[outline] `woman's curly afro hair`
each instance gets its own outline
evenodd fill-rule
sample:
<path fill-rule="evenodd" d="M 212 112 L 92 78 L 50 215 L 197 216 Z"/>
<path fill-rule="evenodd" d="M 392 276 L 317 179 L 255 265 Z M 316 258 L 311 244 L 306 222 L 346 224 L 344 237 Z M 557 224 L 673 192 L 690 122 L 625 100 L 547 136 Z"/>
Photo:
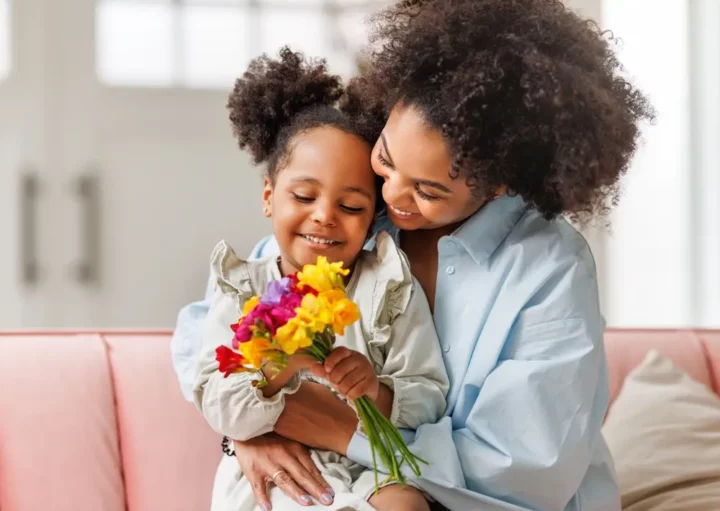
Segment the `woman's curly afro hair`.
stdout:
<path fill-rule="evenodd" d="M 617 201 L 619 177 L 625 172 L 637 146 L 640 121 L 654 119 L 653 111 L 645 97 L 622 76 L 623 70 L 613 50 L 613 37 L 607 37 L 594 23 L 581 18 L 557 0 L 405 0 L 375 15 L 368 73 L 349 85 L 354 97 L 361 97 L 367 113 L 386 118 L 395 103 L 416 108 L 432 127 L 441 131 L 449 144 L 454 159 L 451 176 L 464 178 L 478 195 L 486 197 L 502 185 L 522 197 L 549 219 L 563 213 L 580 222 L 605 212 Z"/>

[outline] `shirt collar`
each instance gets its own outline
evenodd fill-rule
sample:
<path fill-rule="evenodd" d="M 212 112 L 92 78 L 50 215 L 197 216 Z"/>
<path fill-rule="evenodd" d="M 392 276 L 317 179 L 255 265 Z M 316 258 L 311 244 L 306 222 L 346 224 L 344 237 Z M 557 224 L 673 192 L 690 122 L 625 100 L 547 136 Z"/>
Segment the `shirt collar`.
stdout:
<path fill-rule="evenodd" d="M 458 241 L 468 252 L 477 264 L 487 260 L 506 238 L 528 208 L 524 200 L 518 195 L 513 196 L 505 194 L 499 198 L 493 200 L 484 206 L 465 221 L 450 237 Z"/>

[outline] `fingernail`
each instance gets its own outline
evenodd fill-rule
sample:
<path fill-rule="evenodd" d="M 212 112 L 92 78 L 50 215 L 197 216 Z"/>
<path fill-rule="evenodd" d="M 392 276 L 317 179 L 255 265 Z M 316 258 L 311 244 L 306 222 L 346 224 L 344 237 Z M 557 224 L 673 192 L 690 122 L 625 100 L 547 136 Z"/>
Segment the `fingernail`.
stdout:
<path fill-rule="evenodd" d="M 310 505 L 312 504 L 312 500 L 308 495 L 304 495 L 300 497 L 300 501 L 301 501 L 303 505 Z"/>
<path fill-rule="evenodd" d="M 320 500 L 322 503 L 327 505 L 332 504 L 333 500 L 331 494 L 329 493 L 325 493 L 321 495 Z"/>
<path fill-rule="evenodd" d="M 271 511 L 271 507 L 269 503 L 263 503 L 259 506 L 264 510 L 262 511 Z"/>
<path fill-rule="evenodd" d="M 328 489 L 327 487 L 327 491 L 333 498 L 335 495 L 335 493 L 333 489 L 329 487 Z"/>

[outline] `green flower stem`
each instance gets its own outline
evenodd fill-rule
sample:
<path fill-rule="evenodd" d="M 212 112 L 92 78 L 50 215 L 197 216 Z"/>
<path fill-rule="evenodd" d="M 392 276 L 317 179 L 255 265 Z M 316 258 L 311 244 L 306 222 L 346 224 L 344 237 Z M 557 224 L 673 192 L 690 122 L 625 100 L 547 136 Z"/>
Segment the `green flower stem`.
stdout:
<path fill-rule="evenodd" d="M 388 418 L 381 413 L 373 401 L 364 396 L 354 401 L 359 418 L 362 423 L 371 447 L 376 490 L 379 491 L 378 470 L 378 460 L 389 470 L 389 476 L 385 482 L 395 481 L 401 484 L 405 484 L 405 478 L 401 470 L 403 463 L 407 463 L 415 475 L 419 477 L 421 473 L 419 463 L 428 463 L 414 455 L 407 446 L 401 434 Z M 327 329 L 323 332 L 314 334 L 312 345 L 304 349 L 307 353 L 321 363 L 325 362 L 326 358 L 332 350 L 334 342 L 332 331 Z"/>

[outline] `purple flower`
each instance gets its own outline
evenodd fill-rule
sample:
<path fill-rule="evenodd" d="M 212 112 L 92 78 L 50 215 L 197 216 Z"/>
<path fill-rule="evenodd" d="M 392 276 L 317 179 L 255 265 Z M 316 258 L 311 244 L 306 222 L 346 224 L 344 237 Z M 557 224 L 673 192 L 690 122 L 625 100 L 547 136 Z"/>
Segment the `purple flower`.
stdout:
<path fill-rule="evenodd" d="M 286 277 L 278 281 L 273 281 L 269 283 L 265 294 L 261 297 L 260 302 L 269 305 L 276 305 L 280 304 L 282 297 L 290 293 L 293 282 L 290 279 Z"/>

